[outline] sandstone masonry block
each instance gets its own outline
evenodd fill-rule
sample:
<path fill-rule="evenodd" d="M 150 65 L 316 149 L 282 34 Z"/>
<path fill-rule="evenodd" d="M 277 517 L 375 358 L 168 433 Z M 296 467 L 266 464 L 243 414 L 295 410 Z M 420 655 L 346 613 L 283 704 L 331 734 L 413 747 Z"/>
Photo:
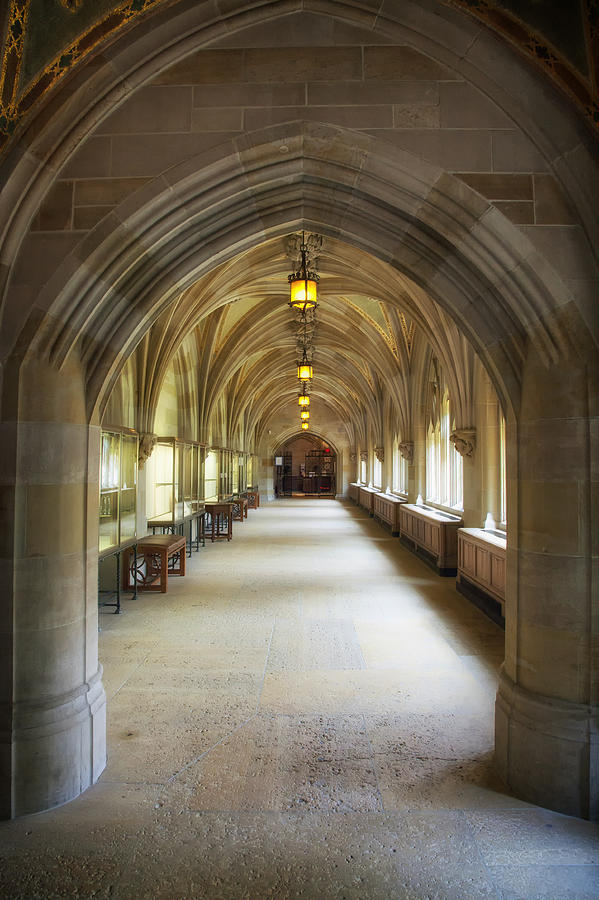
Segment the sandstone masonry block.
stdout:
<path fill-rule="evenodd" d="M 426 80 L 435 81 L 450 80 L 448 81 L 462 80 L 457 74 L 424 54 L 406 45 L 395 45 L 397 46 L 369 47 L 364 47 L 364 78 L 368 80 L 385 80 L 408 79 L 414 81 Z"/>
<path fill-rule="evenodd" d="M 179 132 L 190 131 L 191 119 L 192 88 L 188 86 L 164 86 L 150 85 L 139 90 L 117 110 L 100 124 L 97 130 L 97 134 L 113 134 Z"/>
<path fill-rule="evenodd" d="M 54 231 L 69 230 L 72 226 L 73 185 L 73 181 L 57 181 L 52 187 L 46 196 L 33 220 L 31 227 L 32 231 Z"/>

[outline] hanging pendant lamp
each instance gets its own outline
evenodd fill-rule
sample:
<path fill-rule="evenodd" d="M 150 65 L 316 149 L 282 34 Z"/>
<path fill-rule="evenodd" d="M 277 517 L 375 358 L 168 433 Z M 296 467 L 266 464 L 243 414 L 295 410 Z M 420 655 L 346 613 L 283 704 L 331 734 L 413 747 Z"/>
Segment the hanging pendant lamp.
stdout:
<path fill-rule="evenodd" d="M 288 276 L 290 288 L 290 295 L 289 306 L 303 312 L 307 310 L 313 309 L 318 305 L 317 294 L 317 284 L 319 280 L 319 276 L 315 273 L 308 270 L 306 259 L 307 248 L 305 244 L 305 233 L 302 231 L 302 243 L 300 247 L 301 259 L 301 263 L 299 271 Z"/>
<path fill-rule="evenodd" d="M 298 364 L 297 371 L 297 376 L 300 381 L 307 382 L 313 378 L 313 368 L 307 357 L 306 349 L 304 347 L 302 359 Z"/>

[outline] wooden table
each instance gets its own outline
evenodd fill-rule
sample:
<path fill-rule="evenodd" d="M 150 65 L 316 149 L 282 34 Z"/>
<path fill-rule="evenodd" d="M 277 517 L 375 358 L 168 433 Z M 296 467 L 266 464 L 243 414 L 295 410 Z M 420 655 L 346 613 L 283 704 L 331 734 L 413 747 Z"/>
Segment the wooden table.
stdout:
<path fill-rule="evenodd" d="M 206 513 L 210 520 L 207 524 L 212 542 L 225 539 L 229 541 L 232 539 L 233 502 L 217 502 L 215 503 L 205 503 L 205 509 Z"/>
<path fill-rule="evenodd" d="M 238 498 L 234 498 L 231 502 L 233 509 L 233 519 L 236 521 L 243 521 L 244 518 L 247 519 L 248 513 L 248 500 L 242 496 Z"/>
<path fill-rule="evenodd" d="M 131 578 L 139 590 L 167 592 L 168 575 L 177 575 L 184 576 L 186 571 L 186 541 L 185 537 L 169 534 L 149 535 L 137 541 L 137 552 L 128 551 L 124 573 L 125 589 L 131 589 Z"/>
<path fill-rule="evenodd" d="M 254 509 L 259 508 L 260 502 L 260 496 L 259 491 L 255 490 L 247 490 L 246 493 L 248 501 L 248 507 Z"/>
<path fill-rule="evenodd" d="M 189 535 L 187 547 L 187 554 L 190 558 L 193 549 L 199 551 L 200 541 L 205 548 L 205 528 L 204 519 L 205 513 L 203 504 L 200 508 L 180 518 L 176 519 L 169 513 L 147 520 L 147 527 L 152 530 L 153 536 L 159 528 L 161 534 L 178 534 L 183 536 L 186 524 L 189 524 Z M 193 534 L 193 523 L 196 522 L 196 534 L 194 538 Z"/>

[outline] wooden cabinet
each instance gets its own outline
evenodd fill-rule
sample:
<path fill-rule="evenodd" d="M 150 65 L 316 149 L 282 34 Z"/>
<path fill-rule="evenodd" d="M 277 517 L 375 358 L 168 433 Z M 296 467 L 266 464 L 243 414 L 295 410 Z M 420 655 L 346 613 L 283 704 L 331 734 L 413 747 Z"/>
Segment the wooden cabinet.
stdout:
<path fill-rule="evenodd" d="M 479 605 L 486 595 L 499 605 L 501 618 L 504 614 L 506 575 L 506 538 L 501 534 L 479 528 L 459 528 L 458 533 L 458 565 L 457 586 L 459 591 Z M 484 612 L 493 613 L 493 606 L 483 605 Z M 474 585 L 475 591 L 470 590 Z"/>
<path fill-rule="evenodd" d="M 374 498 L 376 494 L 380 493 L 378 490 L 364 485 L 359 485 L 359 505 L 363 508 L 372 516 L 374 511 Z"/>
<path fill-rule="evenodd" d="M 400 530 L 402 542 L 406 544 L 425 559 L 432 563 L 441 575 L 456 575 L 458 555 L 457 548 L 457 531 L 463 523 L 461 517 L 440 511 L 430 507 L 401 503 L 400 508 Z"/>
<path fill-rule="evenodd" d="M 350 499 L 357 504 L 359 503 L 359 490 L 360 486 L 359 483 L 350 483 L 348 489 L 348 494 Z"/>
<path fill-rule="evenodd" d="M 390 494 L 376 493 L 373 498 L 373 514 L 375 518 L 389 526 L 393 536 L 399 535 L 400 531 L 400 509 L 405 500 Z"/>

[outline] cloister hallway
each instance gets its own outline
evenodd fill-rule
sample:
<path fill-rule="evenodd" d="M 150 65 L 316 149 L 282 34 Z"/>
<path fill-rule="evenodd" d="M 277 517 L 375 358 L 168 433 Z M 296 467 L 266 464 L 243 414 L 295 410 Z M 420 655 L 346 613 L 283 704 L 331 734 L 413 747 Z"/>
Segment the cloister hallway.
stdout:
<path fill-rule="evenodd" d="M 209 544 L 190 559 L 185 579 L 171 579 L 167 596 L 143 594 L 125 602 L 122 616 L 100 610 L 100 657 L 108 701 L 108 764 L 98 783 L 65 807 L 0 825 L 0 895 L 15 898 L 70 896 L 129 898 L 387 898 L 592 897 L 599 891 L 599 826 L 546 811 L 513 798 L 493 773 L 493 713 L 504 633 L 456 592 L 454 580 L 437 577 L 364 513 L 350 504 L 329 500 L 281 500 L 251 511 L 247 522 L 236 523 L 233 542 Z"/>

